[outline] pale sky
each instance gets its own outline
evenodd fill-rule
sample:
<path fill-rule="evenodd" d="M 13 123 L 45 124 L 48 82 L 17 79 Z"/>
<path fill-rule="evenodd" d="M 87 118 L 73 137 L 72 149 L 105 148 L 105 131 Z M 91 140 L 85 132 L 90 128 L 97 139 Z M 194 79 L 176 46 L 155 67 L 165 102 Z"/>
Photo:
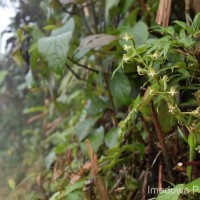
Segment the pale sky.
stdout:
<path fill-rule="evenodd" d="M 15 15 L 15 11 L 11 4 L 10 5 L 10 1 L 6 0 L 4 0 L 4 1 L 7 6 L 8 7 L 2 8 L 0 6 L 0 34 L 3 32 L 10 23 L 10 18 L 14 16 Z M 5 48 L 6 38 L 7 40 L 10 36 L 10 34 L 4 34 L 2 38 L 1 34 L 0 37 L 1 35 L 0 40 L 0 54 L 4 54 L 5 52 Z"/>

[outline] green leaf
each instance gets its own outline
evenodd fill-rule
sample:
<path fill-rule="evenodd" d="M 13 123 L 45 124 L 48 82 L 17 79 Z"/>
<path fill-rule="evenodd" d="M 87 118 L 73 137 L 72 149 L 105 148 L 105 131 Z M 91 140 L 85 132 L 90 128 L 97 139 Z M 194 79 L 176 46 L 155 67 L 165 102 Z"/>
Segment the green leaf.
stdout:
<path fill-rule="evenodd" d="M 173 22 L 175 23 L 185 30 L 189 33 L 193 32 L 192 31 L 190 27 L 186 25 L 187 24 L 181 21 L 176 20 L 176 21 Z"/>
<path fill-rule="evenodd" d="M 96 153 L 101 145 L 103 144 L 104 136 L 104 129 L 102 126 L 100 127 L 90 134 L 87 138 L 88 140 L 89 138 L 92 148 L 93 152 L 95 152 Z M 81 148 L 86 155 L 88 155 L 88 151 L 86 146 L 85 141 L 81 143 Z"/>
<path fill-rule="evenodd" d="M 200 27 L 200 13 L 198 13 L 195 17 L 192 23 L 192 27 L 194 31 L 199 31 Z"/>
<path fill-rule="evenodd" d="M 109 17 L 109 13 L 110 9 L 111 9 L 119 4 L 120 0 L 106 0 L 105 13 L 106 17 Z"/>
<path fill-rule="evenodd" d="M 108 106 L 107 102 L 102 100 L 100 97 L 96 96 L 92 96 L 91 101 L 89 101 L 87 107 L 86 106 L 87 112 L 90 114 L 94 114 L 92 115 L 99 113 L 101 113 L 107 106 L 108 108 Z"/>
<path fill-rule="evenodd" d="M 95 119 L 88 119 L 86 120 L 85 120 L 79 123 L 76 128 L 75 133 L 78 138 L 79 142 L 80 142 L 84 139 L 90 134 L 95 121 L 93 120 Z"/>
<path fill-rule="evenodd" d="M 142 21 L 137 22 L 136 24 L 130 32 L 130 35 L 131 33 L 134 37 L 134 39 L 136 46 L 138 46 L 144 43 L 148 39 L 149 35 L 148 28 L 146 24 Z"/>
<path fill-rule="evenodd" d="M 34 70 L 35 70 L 38 62 L 39 56 L 39 54 L 38 49 L 37 49 L 33 50 L 33 52 L 31 54 L 30 61 L 31 69 Z"/>
<path fill-rule="evenodd" d="M 82 198 L 79 192 L 79 190 L 82 190 L 85 181 L 80 181 L 73 184 L 70 184 L 66 186 L 64 192 L 63 190 L 61 195 L 60 191 L 55 193 L 53 196 L 51 196 L 49 200 L 60 200 L 64 198 L 62 197 L 67 197 L 64 199 L 69 200 L 76 200 L 80 199 L 81 200 Z M 77 196 L 77 195 L 81 197 L 79 199 Z"/>
<path fill-rule="evenodd" d="M 3 83 L 8 73 L 9 72 L 5 70 L 1 70 L 0 73 L 0 85 Z"/>
<path fill-rule="evenodd" d="M 47 25 L 42 28 L 44 30 L 54 30 L 56 28 L 55 25 Z"/>
<path fill-rule="evenodd" d="M 67 200 L 82 200 L 83 198 L 82 192 L 78 191 L 77 191 L 75 192 L 74 192 L 70 194 L 67 196 Z"/>
<path fill-rule="evenodd" d="M 56 73 L 61 74 L 63 69 L 63 67 L 66 61 L 67 55 L 69 48 L 69 44 L 72 37 L 72 31 L 65 33 L 58 36 L 55 36 L 43 38 L 38 41 L 38 45 L 39 51 L 44 58 L 47 62 L 50 69 L 51 69 Z"/>
<path fill-rule="evenodd" d="M 102 126 L 100 127 L 99 128 L 95 130 L 95 132 L 90 134 L 88 138 L 90 140 L 92 148 L 94 152 L 97 152 L 99 148 L 103 143 L 104 137 L 104 129 Z"/>
<path fill-rule="evenodd" d="M 49 154 L 45 157 L 45 161 L 44 159 L 47 169 L 50 169 L 52 164 L 56 159 L 56 155 L 54 151 L 50 151 Z"/>
<path fill-rule="evenodd" d="M 123 105 L 127 105 L 130 103 L 131 97 L 130 99 L 131 86 L 129 81 L 127 77 L 122 73 L 117 72 L 110 81 L 110 88 L 112 95 L 118 106 Z"/>
<path fill-rule="evenodd" d="M 26 74 L 25 79 L 27 87 L 27 88 L 31 89 L 30 88 L 34 87 L 35 83 L 32 73 L 32 72 L 30 69 L 29 72 Z"/>
<path fill-rule="evenodd" d="M 20 48 L 16 48 L 12 53 L 12 57 L 18 66 L 22 67 L 24 63 L 24 60 L 20 51 Z"/>
<path fill-rule="evenodd" d="M 106 134 L 105 139 L 105 144 L 110 148 L 114 147 L 115 146 L 118 144 L 118 136 L 119 128 L 114 128 L 114 127 Z"/>
<path fill-rule="evenodd" d="M 180 195 L 180 194 L 184 192 L 184 187 L 183 189 L 184 184 L 179 184 L 174 187 L 174 188 L 162 190 L 159 195 L 156 199 L 157 200 L 178 200 L 178 199 Z"/>
<path fill-rule="evenodd" d="M 165 29 L 164 30 L 172 36 L 174 36 L 174 32 L 175 34 L 174 29 L 172 26 L 168 26 L 170 27 L 165 27 Z"/>
<path fill-rule="evenodd" d="M 124 13 L 131 7 L 131 4 L 132 6 L 135 0 L 124 0 L 123 3 L 121 12 Z"/>
<path fill-rule="evenodd" d="M 197 179 L 185 185 L 184 188 L 185 188 L 194 193 L 195 192 L 200 193 L 200 178 Z"/>
<path fill-rule="evenodd" d="M 69 49 L 69 45 L 72 38 L 72 34 L 74 29 L 74 23 L 73 19 L 70 19 L 63 27 L 52 31 L 52 33 L 50 37 L 46 37 L 42 38 L 38 41 L 38 48 L 40 53 L 44 58 L 47 61 L 49 68 L 58 74 L 61 74 L 66 61 L 67 55 Z"/>
<path fill-rule="evenodd" d="M 158 116 L 159 122 L 161 126 L 162 131 L 165 133 L 167 133 L 172 130 L 175 125 L 177 124 L 177 120 L 176 119 L 169 111 L 167 104 L 168 103 L 163 100 L 161 100 L 159 104 L 157 109 L 158 111 Z"/>
<path fill-rule="evenodd" d="M 31 36 L 33 40 L 33 41 L 37 41 L 38 40 L 42 37 L 44 36 L 44 35 L 40 29 L 37 24 L 32 24 L 27 27 L 25 27 Z"/>
<path fill-rule="evenodd" d="M 62 27 L 55 29 L 51 32 L 51 36 L 57 36 L 64 33 L 72 31 L 70 32 L 73 32 L 75 27 L 75 23 L 73 18 L 70 18 L 63 27 Z"/>
<path fill-rule="evenodd" d="M 32 107 L 24 110 L 23 113 L 24 114 L 28 114 L 38 112 L 45 112 L 46 110 L 45 106 L 35 106 L 37 107 Z"/>

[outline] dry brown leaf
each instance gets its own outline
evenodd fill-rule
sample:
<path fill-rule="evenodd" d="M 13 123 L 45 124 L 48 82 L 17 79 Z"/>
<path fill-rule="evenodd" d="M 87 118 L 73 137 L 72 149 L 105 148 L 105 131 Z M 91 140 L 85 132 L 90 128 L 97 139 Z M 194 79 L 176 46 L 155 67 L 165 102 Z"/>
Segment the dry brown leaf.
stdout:
<path fill-rule="evenodd" d="M 39 186 L 41 186 L 41 176 L 39 174 L 36 178 L 36 184 Z"/>
<path fill-rule="evenodd" d="M 86 37 L 82 40 L 78 49 L 78 50 L 90 48 L 94 48 L 104 46 L 110 44 L 112 41 L 117 40 L 118 37 L 113 35 L 103 34 L 93 34 L 95 35 L 91 35 Z"/>
<path fill-rule="evenodd" d="M 82 169 L 86 171 L 91 169 L 91 162 L 89 162 L 85 163 L 82 167 Z"/>
<path fill-rule="evenodd" d="M 94 181 L 98 194 L 100 200 L 109 200 L 109 198 L 106 186 L 104 181 L 101 175 L 98 174 L 99 170 L 98 165 L 98 160 L 97 155 L 93 153 L 92 147 L 90 142 L 87 138 L 86 141 L 86 145 L 88 149 L 89 157 L 90 157 L 92 170 Z"/>
<path fill-rule="evenodd" d="M 77 174 L 71 174 L 70 177 L 70 183 L 72 184 L 80 180 L 81 176 Z"/>
<path fill-rule="evenodd" d="M 46 113 L 42 113 L 35 115 L 30 118 L 27 120 L 27 124 L 30 124 L 37 120 L 38 120 L 46 116 Z"/>
<path fill-rule="evenodd" d="M 75 0 L 58 0 L 61 2 L 59 3 L 66 4 L 73 3 L 77 3 L 77 1 Z"/>

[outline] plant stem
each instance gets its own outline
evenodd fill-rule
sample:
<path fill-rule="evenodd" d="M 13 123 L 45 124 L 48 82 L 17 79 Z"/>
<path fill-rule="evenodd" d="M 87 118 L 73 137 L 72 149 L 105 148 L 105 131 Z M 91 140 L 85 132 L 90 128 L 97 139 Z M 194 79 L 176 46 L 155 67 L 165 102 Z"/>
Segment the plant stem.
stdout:
<path fill-rule="evenodd" d="M 75 64 L 79 67 L 81 67 L 96 73 L 99 73 L 99 71 L 88 67 L 84 65 L 77 62 L 70 57 L 68 55 L 68 58 L 71 62 Z"/>
<path fill-rule="evenodd" d="M 86 80 L 82 78 L 72 70 L 70 66 L 66 63 L 65 65 L 74 76 L 79 80 L 86 81 Z"/>
<path fill-rule="evenodd" d="M 159 145 L 161 149 L 161 151 L 163 155 L 166 166 L 167 169 L 166 169 L 170 179 L 172 179 L 172 175 L 171 171 L 172 161 L 169 155 L 169 152 L 165 142 L 164 134 L 163 133 L 160 126 L 157 115 L 153 102 L 152 100 L 150 103 L 151 113 L 152 111 L 152 117 L 156 132 L 159 142 L 160 145 Z"/>
<path fill-rule="evenodd" d="M 185 0 L 185 11 L 186 23 L 189 27 L 190 25 L 190 0 Z"/>

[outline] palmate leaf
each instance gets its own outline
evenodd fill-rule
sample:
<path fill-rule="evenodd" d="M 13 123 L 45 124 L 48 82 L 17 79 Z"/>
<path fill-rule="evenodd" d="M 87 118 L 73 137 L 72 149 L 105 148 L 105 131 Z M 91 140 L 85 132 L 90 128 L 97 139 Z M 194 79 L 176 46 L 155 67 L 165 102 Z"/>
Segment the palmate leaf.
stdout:
<path fill-rule="evenodd" d="M 46 37 L 42 38 L 38 41 L 38 47 L 39 51 L 42 56 L 46 61 L 48 63 L 48 67 L 53 71 L 58 74 L 62 74 L 62 70 L 66 60 L 70 42 L 72 37 L 72 35 L 74 28 L 74 22 L 71 18 L 63 27 L 52 31 L 52 33 L 50 37 Z"/>

